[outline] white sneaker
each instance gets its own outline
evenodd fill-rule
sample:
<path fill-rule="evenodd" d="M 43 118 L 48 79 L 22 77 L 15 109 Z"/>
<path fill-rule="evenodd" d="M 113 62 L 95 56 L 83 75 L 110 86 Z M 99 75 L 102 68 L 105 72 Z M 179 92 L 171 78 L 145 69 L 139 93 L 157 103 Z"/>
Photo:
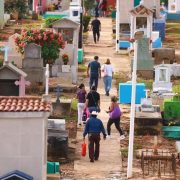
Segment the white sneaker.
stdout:
<path fill-rule="evenodd" d="M 126 136 L 122 135 L 120 136 L 120 140 L 122 140 L 126 138 L 124 137 Z"/>
<path fill-rule="evenodd" d="M 111 136 L 109 135 L 106 136 L 107 139 L 111 139 Z"/>

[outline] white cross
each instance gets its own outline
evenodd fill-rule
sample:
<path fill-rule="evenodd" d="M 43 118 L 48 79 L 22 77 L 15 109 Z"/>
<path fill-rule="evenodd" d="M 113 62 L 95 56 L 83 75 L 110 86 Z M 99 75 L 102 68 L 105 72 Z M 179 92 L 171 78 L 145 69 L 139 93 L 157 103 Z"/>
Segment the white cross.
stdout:
<path fill-rule="evenodd" d="M 0 48 L 0 50 L 5 52 L 4 55 L 4 63 L 6 63 L 7 65 L 8 61 L 8 50 L 11 49 L 7 46 L 6 46 L 2 48 Z"/>
<path fill-rule="evenodd" d="M 18 86 L 19 84 L 19 96 L 25 96 L 25 87 L 30 85 L 31 84 L 28 80 L 27 82 L 23 76 L 22 75 L 19 81 L 15 81 L 15 85 L 17 85 Z"/>
<path fill-rule="evenodd" d="M 46 68 L 45 75 L 46 81 L 45 94 L 48 95 L 49 93 L 49 64 L 46 64 Z"/>

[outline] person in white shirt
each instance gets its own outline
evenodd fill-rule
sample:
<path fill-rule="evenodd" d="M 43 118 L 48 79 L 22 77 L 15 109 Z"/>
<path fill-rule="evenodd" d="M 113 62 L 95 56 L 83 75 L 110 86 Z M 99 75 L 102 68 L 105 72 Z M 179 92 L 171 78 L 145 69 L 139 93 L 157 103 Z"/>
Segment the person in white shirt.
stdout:
<path fill-rule="evenodd" d="M 109 92 L 111 88 L 112 84 L 112 80 L 114 72 L 113 66 L 111 64 L 110 59 L 105 60 L 107 61 L 102 65 L 101 71 L 104 83 L 105 92 L 106 96 L 109 96 Z"/>

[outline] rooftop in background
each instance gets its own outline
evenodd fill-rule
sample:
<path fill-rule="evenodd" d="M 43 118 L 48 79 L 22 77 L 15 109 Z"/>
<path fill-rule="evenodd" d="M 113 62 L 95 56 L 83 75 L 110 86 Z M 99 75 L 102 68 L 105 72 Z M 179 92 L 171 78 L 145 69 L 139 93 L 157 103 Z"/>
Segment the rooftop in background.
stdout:
<path fill-rule="evenodd" d="M 51 103 L 49 102 L 44 101 L 42 98 L 38 97 L 31 97 L 33 96 L 27 97 L 20 97 L 10 96 L 6 97 L 4 96 L 0 96 L 0 112 L 42 112 L 42 111 L 46 112 L 50 112 L 51 110 Z"/>

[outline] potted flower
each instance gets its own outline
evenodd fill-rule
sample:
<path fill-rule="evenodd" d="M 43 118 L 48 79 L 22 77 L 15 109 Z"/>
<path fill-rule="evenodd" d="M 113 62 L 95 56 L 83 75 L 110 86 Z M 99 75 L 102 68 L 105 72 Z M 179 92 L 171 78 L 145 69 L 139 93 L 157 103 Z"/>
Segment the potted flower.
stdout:
<path fill-rule="evenodd" d="M 69 61 L 69 56 L 67 54 L 63 54 L 62 57 L 62 59 L 64 63 L 64 65 L 67 65 Z"/>

